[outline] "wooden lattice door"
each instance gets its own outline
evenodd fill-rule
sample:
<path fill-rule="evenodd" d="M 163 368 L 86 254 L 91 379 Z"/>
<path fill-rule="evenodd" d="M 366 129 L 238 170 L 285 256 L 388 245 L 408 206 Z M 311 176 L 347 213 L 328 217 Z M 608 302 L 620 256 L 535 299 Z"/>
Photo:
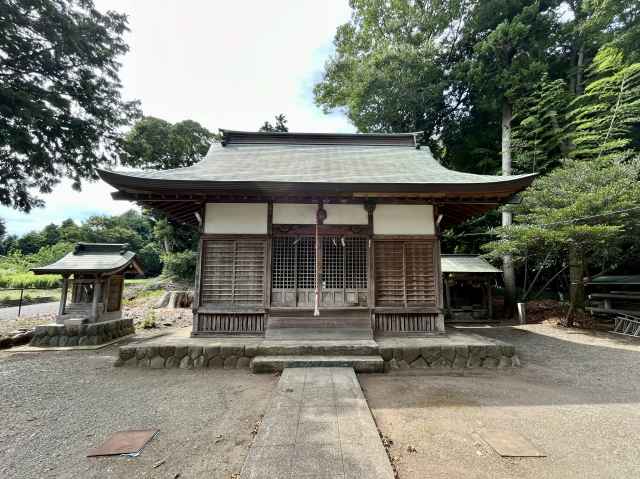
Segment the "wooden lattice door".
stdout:
<path fill-rule="evenodd" d="M 367 262 L 368 252 L 367 247 L 368 239 L 361 237 L 321 236 L 319 252 L 321 256 L 319 263 L 321 267 L 320 276 L 321 306 L 351 307 L 356 306 L 366 306 L 367 302 L 368 266 Z M 274 238 L 272 245 L 272 293 L 271 298 L 272 306 L 305 308 L 314 306 L 316 263 L 316 253 L 315 236 L 283 236 Z"/>

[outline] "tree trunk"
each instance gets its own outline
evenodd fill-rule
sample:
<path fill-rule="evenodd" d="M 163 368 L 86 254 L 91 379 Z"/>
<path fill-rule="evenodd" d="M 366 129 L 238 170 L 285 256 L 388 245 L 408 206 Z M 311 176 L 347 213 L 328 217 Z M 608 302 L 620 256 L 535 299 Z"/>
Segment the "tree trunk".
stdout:
<path fill-rule="evenodd" d="M 502 108 L 502 175 L 507 176 L 511 175 L 512 171 L 511 146 L 511 138 L 512 106 L 507 99 L 503 99 Z M 504 316 L 508 319 L 513 317 L 515 305 L 516 288 L 515 273 L 511 254 L 503 256 L 503 273 L 505 286 L 504 297 Z M 507 226 L 512 224 L 512 212 L 505 206 L 502 212 L 502 225 Z"/>
<path fill-rule="evenodd" d="M 166 236 L 163 240 L 164 247 L 165 251 L 167 254 L 171 253 L 171 245 L 169 240 Z"/>
<path fill-rule="evenodd" d="M 577 56 L 576 73 L 576 78 L 575 93 L 579 95 L 584 92 L 583 79 L 584 52 L 584 47 L 582 44 L 579 48 Z"/>
<path fill-rule="evenodd" d="M 566 324 L 569 328 L 573 326 L 573 315 L 578 312 L 584 311 L 585 301 L 585 294 L 584 281 L 585 271 L 584 258 L 582 253 L 576 246 L 572 245 L 569 248 L 570 297 L 570 311 L 567 318 Z"/>

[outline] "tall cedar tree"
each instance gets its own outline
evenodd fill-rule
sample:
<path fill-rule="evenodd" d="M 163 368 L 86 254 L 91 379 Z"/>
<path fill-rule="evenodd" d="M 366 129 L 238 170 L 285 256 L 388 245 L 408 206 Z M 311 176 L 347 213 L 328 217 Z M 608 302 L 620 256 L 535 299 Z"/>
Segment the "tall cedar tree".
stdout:
<path fill-rule="evenodd" d="M 99 13 L 90 0 L 22 0 L 0 2 L 0 204 L 27 211 L 44 203 L 32 192 L 49 193 L 64 175 L 70 177 L 76 190 L 80 188 L 82 179 L 97 179 L 96 167 L 112 160 L 121 147 L 121 128 L 138 114 L 137 103 L 123 101 L 120 94 L 121 86 L 118 76 L 120 65 L 116 59 L 129 50 L 123 36 L 127 29 L 126 16 L 113 12 Z"/>
<path fill-rule="evenodd" d="M 464 27 L 464 44 L 468 51 L 468 59 L 461 63 L 462 70 L 472 90 L 479 92 L 479 96 L 490 102 L 499 101 L 501 113 L 501 139 L 502 175 L 512 175 L 512 157 L 511 134 L 513 115 L 513 106 L 517 97 L 528 92 L 531 85 L 547 71 L 546 52 L 550 44 L 555 23 L 554 8 L 557 2 L 537 2 L 505 0 L 488 0 L 477 3 Z M 503 256 L 503 270 L 505 286 L 505 313 L 507 317 L 511 316 L 515 305 L 516 287 L 515 269 L 510 253 Z M 503 208 L 502 224 L 506 226 L 512 223 L 512 213 L 509 208 Z"/>

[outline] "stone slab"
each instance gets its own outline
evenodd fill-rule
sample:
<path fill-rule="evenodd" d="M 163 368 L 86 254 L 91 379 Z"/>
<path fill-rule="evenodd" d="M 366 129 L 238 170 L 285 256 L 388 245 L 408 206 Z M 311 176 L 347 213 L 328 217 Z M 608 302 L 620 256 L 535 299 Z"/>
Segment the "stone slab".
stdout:
<path fill-rule="evenodd" d="M 254 373 L 268 373 L 277 371 L 281 371 L 286 368 L 332 367 L 353 367 L 357 372 L 366 373 L 382 372 L 384 368 L 384 362 L 381 356 L 256 356 L 251 363 L 251 368 Z"/>
<path fill-rule="evenodd" d="M 6 351 L 13 353 L 18 352 L 26 352 L 30 353 L 35 352 L 67 351 L 80 350 L 98 350 L 134 336 L 134 334 L 124 335 L 108 342 L 96 345 L 73 346 L 57 347 L 41 347 L 26 345 L 12 348 Z"/>
<path fill-rule="evenodd" d="M 314 368 L 286 368 L 283 372 L 240 474 L 243 479 L 281 478 L 330 479 L 394 479 L 393 471 L 353 368 L 335 367 L 318 367 Z M 321 404 L 314 398 L 319 394 L 332 397 Z M 288 403 L 283 404 L 283 398 L 287 398 Z M 356 397 L 357 403 L 351 402 Z"/>
<path fill-rule="evenodd" d="M 507 457 L 545 457 L 546 455 L 539 450 L 524 437 L 516 432 L 512 431 L 496 429 L 483 429 L 479 431 L 480 437 L 496 451 L 500 456 Z"/>

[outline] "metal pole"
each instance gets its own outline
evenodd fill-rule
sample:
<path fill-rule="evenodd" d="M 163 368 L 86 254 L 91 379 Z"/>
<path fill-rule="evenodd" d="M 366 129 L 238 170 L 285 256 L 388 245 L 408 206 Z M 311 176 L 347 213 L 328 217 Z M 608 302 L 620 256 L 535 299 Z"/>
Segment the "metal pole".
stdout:
<path fill-rule="evenodd" d="M 21 309 L 22 305 L 23 297 L 24 288 L 21 288 L 20 292 L 21 291 L 19 303 L 18 315 L 16 316 L 20 317 L 21 313 Z"/>

